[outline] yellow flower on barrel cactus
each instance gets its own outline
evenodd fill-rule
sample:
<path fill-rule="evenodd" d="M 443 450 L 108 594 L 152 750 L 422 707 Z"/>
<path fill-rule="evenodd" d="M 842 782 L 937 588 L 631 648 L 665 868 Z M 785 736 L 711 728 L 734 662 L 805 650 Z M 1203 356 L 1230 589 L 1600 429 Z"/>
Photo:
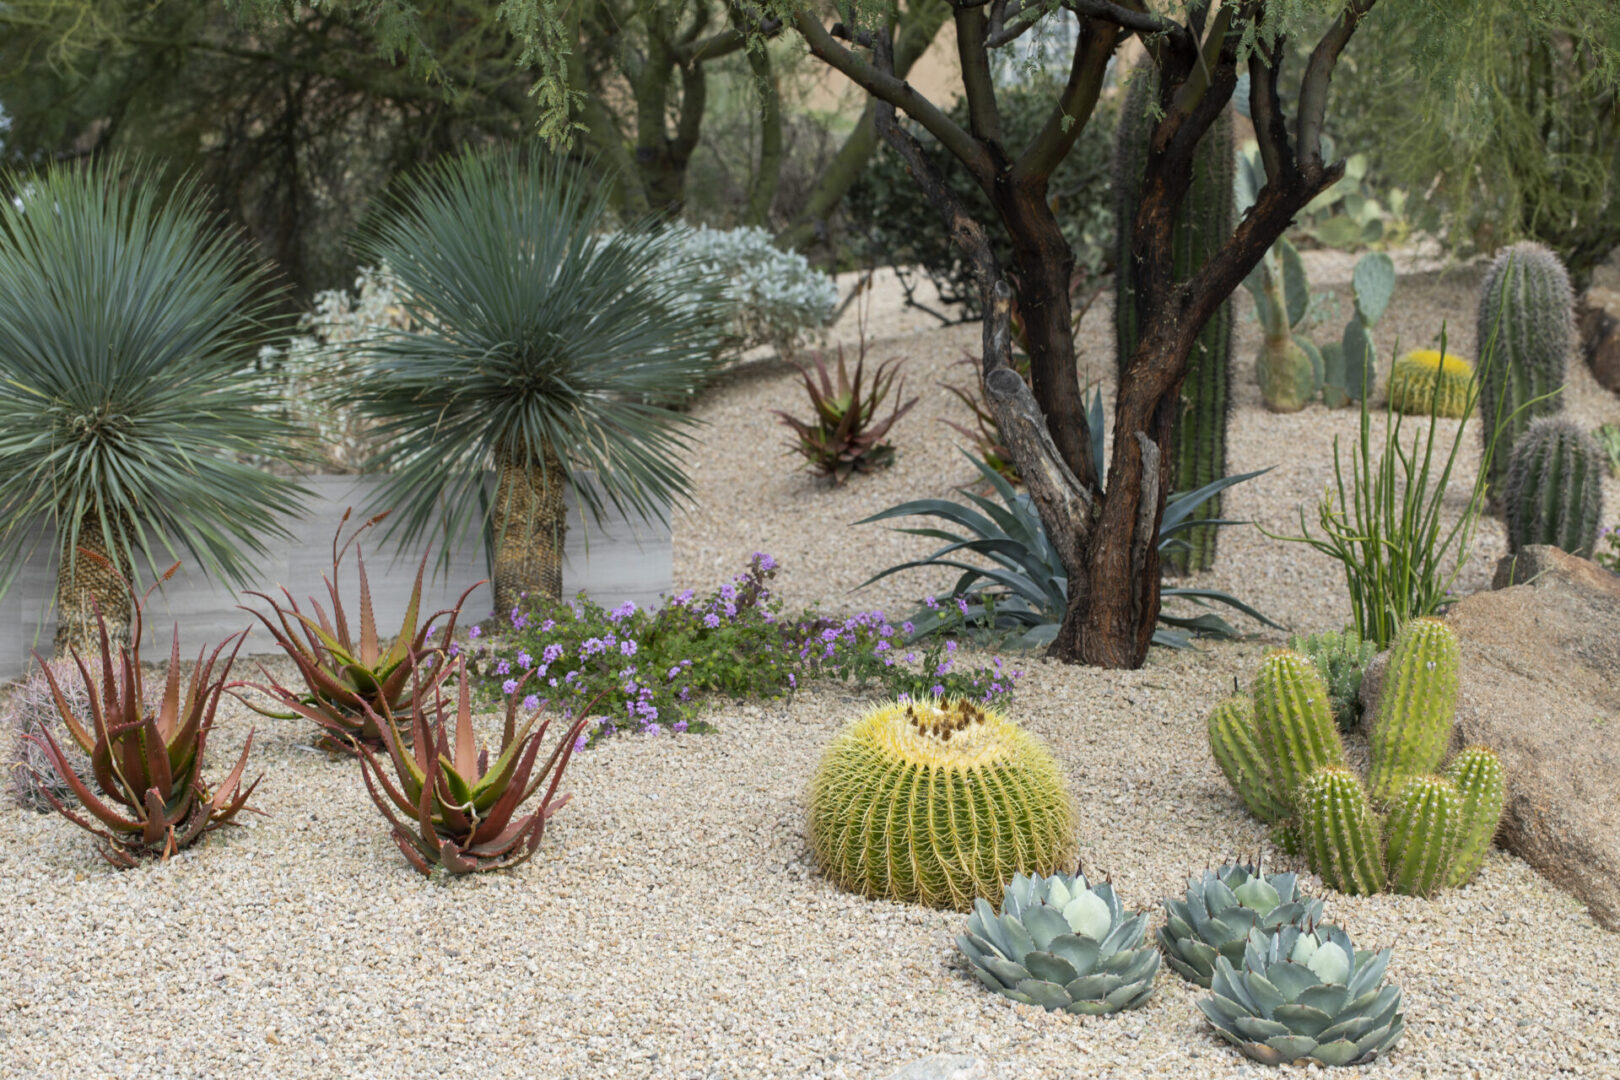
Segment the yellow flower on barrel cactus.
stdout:
<path fill-rule="evenodd" d="M 1017 873 L 1049 875 L 1073 865 L 1076 853 L 1076 812 L 1064 776 L 1049 751 L 1033 736 L 995 711 L 961 699 L 927 699 L 883 704 L 846 726 L 829 745 L 811 786 L 809 831 L 812 848 L 823 871 L 841 887 L 869 896 L 967 911 L 976 898 L 999 900 L 1005 884 Z"/>
<path fill-rule="evenodd" d="M 1468 409 L 1474 367 L 1466 360 L 1448 352 L 1443 357 L 1438 350 L 1418 350 L 1407 354 L 1394 364 L 1389 385 L 1390 402 L 1395 411 L 1410 415 L 1427 415 L 1433 412 L 1442 417 L 1462 418 Z"/>

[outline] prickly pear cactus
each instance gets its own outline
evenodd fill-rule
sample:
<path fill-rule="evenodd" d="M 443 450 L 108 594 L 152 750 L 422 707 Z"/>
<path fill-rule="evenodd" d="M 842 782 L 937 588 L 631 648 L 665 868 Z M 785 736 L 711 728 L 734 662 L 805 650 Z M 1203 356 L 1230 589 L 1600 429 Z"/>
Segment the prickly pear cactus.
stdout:
<path fill-rule="evenodd" d="M 1561 411 L 1568 356 L 1575 342 L 1573 296 L 1567 272 L 1555 253 L 1536 243 L 1524 242 L 1510 246 L 1497 257 L 1482 281 L 1477 325 L 1480 389 L 1481 430 L 1487 447 L 1495 440 L 1488 481 L 1493 501 L 1499 498 L 1507 477 L 1511 451 L 1534 419 Z"/>
<path fill-rule="evenodd" d="M 1234 321 L 1231 299 L 1223 302 L 1196 339 L 1182 390 L 1182 407 L 1173 438 L 1172 486 L 1177 491 L 1193 491 L 1226 475 L 1226 433 L 1230 412 L 1230 362 Z M 1122 372 L 1140 339 L 1131 269 L 1133 262 L 1131 232 L 1136 217 L 1148 143 L 1154 122 L 1149 106 L 1157 94 L 1157 70 L 1150 64 L 1139 67 L 1130 79 L 1118 127 L 1114 161 L 1116 210 L 1116 360 Z M 1174 276 L 1178 282 L 1190 278 L 1225 242 L 1234 228 L 1236 159 L 1231 112 L 1226 110 L 1203 136 L 1196 151 L 1192 181 L 1173 226 Z M 1177 572 L 1211 567 L 1215 558 L 1218 526 L 1195 525 L 1185 533 L 1186 546 L 1163 552 L 1164 561 Z M 1217 493 L 1193 512 L 1197 518 L 1219 519 L 1221 497 Z"/>
<path fill-rule="evenodd" d="M 1344 765 L 1344 748 L 1332 716 L 1327 687 L 1313 662 L 1307 656 L 1282 648 L 1266 655 L 1255 683 L 1255 709 L 1257 741 L 1271 778 L 1272 792 L 1279 801 L 1291 806 L 1305 778 L 1323 767 Z"/>
<path fill-rule="evenodd" d="M 1219 702 L 1208 718 L 1208 734 L 1212 753 L 1229 783 L 1253 816 L 1266 823 L 1278 823 L 1288 816 L 1287 804 L 1273 792 L 1269 769 L 1257 743 L 1253 701 L 1246 695 L 1238 694 Z"/>
<path fill-rule="evenodd" d="M 1516 443 L 1511 454 L 1503 502 L 1510 549 L 1515 553 L 1529 544 L 1549 544 L 1587 559 L 1593 555 L 1603 510 L 1602 478 L 1607 468 L 1606 457 L 1594 439 L 1572 421 L 1559 417 L 1545 417 L 1535 420 Z"/>
<path fill-rule="evenodd" d="M 1310 866 L 1330 888 L 1353 895 L 1370 895 L 1383 891 L 1387 882 L 1380 822 L 1369 803 L 1360 779 L 1346 768 L 1335 766 L 1317 770 L 1302 784 L 1297 801 L 1298 835 Z"/>
<path fill-rule="evenodd" d="M 1447 768 L 1446 775 L 1461 799 L 1457 851 L 1446 880 L 1447 887 L 1454 887 L 1467 883 L 1479 869 L 1497 831 L 1505 804 L 1505 787 L 1503 770 L 1498 756 L 1488 748 L 1477 746 L 1460 751 Z"/>
<path fill-rule="evenodd" d="M 1418 776 L 1409 781 L 1392 807 L 1388 822 L 1386 856 L 1390 888 L 1408 895 L 1428 897 L 1438 892 L 1446 883 L 1458 851 L 1462 804 L 1456 789 L 1449 780 L 1434 776 Z"/>
<path fill-rule="evenodd" d="M 1411 779 L 1437 771 L 1451 739 L 1458 685 L 1459 648 L 1455 633 L 1442 621 L 1433 617 L 1410 620 L 1400 631 L 1390 652 L 1371 737 L 1370 793 L 1374 801 L 1382 806 L 1393 801 Z"/>

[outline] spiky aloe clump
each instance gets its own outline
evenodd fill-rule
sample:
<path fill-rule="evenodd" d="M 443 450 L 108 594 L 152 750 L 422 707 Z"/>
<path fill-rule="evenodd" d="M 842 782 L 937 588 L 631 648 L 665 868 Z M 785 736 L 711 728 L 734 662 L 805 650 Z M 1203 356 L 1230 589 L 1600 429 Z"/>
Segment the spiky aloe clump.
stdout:
<path fill-rule="evenodd" d="M 1461 801 L 1456 851 L 1445 883 L 1447 887 L 1456 887 L 1470 881 L 1483 861 L 1498 828 L 1505 804 L 1505 787 L 1503 771 L 1499 757 L 1488 748 L 1476 746 L 1462 750 L 1447 767 L 1446 776 L 1457 792 Z"/>
<path fill-rule="evenodd" d="M 1360 691 L 1364 670 L 1377 650 L 1375 643 L 1363 640 L 1352 628 L 1341 631 L 1327 631 L 1290 639 L 1289 647 L 1310 657 L 1327 685 L 1333 716 L 1341 730 L 1352 730 L 1361 716 Z"/>
<path fill-rule="evenodd" d="M 828 747 L 811 785 L 809 824 L 811 847 L 823 871 L 840 886 L 868 896 L 967 910 L 976 898 L 997 899 L 1016 873 L 1050 875 L 1075 861 L 1077 816 L 1064 776 L 1049 751 L 1030 734 L 995 711 L 958 699 L 920 699 L 881 705 L 846 726 Z"/>
<path fill-rule="evenodd" d="M 1195 341 L 1182 389 L 1183 409 L 1175 424 L 1172 484 L 1176 491 L 1194 491 L 1226 475 L 1226 433 L 1230 411 L 1231 357 L 1234 320 L 1232 300 L 1228 299 L 1217 308 Z M 1121 372 L 1141 339 L 1133 276 L 1132 238 L 1150 136 L 1157 121 L 1150 106 L 1157 96 L 1158 76 L 1155 66 L 1145 63 L 1131 76 L 1117 130 L 1114 164 L 1117 273 L 1116 280 L 1116 361 Z M 1201 139 L 1195 152 L 1192 179 L 1173 226 L 1174 280 L 1187 281 L 1225 242 L 1234 228 L 1236 158 L 1231 110 L 1224 110 Z M 1215 558 L 1218 526 L 1197 524 L 1185 533 L 1186 547 L 1177 546 L 1163 553 L 1164 562 L 1178 571 L 1210 568 Z M 1197 518 L 1219 519 L 1221 498 L 1217 493 L 1193 512 Z"/>
<path fill-rule="evenodd" d="M 1434 773 L 1442 762 L 1451 737 L 1458 685 L 1459 648 L 1455 633 L 1442 621 L 1435 618 L 1412 619 L 1403 627 L 1391 649 L 1371 739 L 1370 789 L 1373 800 L 1383 806 L 1393 801 L 1414 777 Z"/>
<path fill-rule="evenodd" d="M 1292 807 L 1303 781 L 1322 767 L 1344 765 L 1344 747 L 1332 718 L 1327 688 L 1311 659 L 1293 650 L 1281 649 L 1267 654 L 1255 683 L 1255 714 L 1258 745 L 1269 769 L 1271 794 L 1280 802 Z"/>
<path fill-rule="evenodd" d="M 1602 479 L 1607 467 L 1604 453 L 1592 437 L 1571 421 L 1560 417 L 1543 417 L 1533 421 L 1512 448 L 1503 500 L 1510 549 L 1515 553 L 1530 544 L 1549 544 L 1586 559 L 1593 555 L 1603 510 Z"/>
<path fill-rule="evenodd" d="M 1443 355 L 1437 350 L 1419 350 L 1410 353 L 1398 360 L 1393 367 L 1388 390 L 1391 408 L 1398 412 L 1410 415 L 1462 418 L 1467 414 L 1474 375 L 1473 367 L 1467 360 L 1449 353 Z"/>
<path fill-rule="evenodd" d="M 1273 792 L 1269 767 L 1258 746 L 1253 701 L 1248 695 L 1236 694 L 1219 703 L 1208 717 L 1208 732 L 1212 753 L 1230 784 L 1252 815 L 1266 823 L 1278 823 L 1289 815 L 1288 805 Z"/>
<path fill-rule="evenodd" d="M 1384 890 L 1387 880 L 1380 820 L 1370 805 L 1360 779 L 1346 768 L 1334 766 L 1315 771 L 1302 786 L 1297 802 L 1298 835 L 1310 866 L 1331 888 L 1354 895 L 1370 895 Z"/>
<path fill-rule="evenodd" d="M 1497 257 L 1482 281 L 1476 334 L 1482 359 L 1490 354 L 1480 373 L 1479 402 L 1485 422 L 1480 426 L 1487 447 L 1495 440 L 1488 481 L 1494 499 L 1506 481 L 1511 451 L 1534 418 L 1561 411 L 1568 356 L 1575 340 L 1573 296 L 1567 272 L 1555 253 L 1540 245 L 1524 241 L 1509 247 Z"/>

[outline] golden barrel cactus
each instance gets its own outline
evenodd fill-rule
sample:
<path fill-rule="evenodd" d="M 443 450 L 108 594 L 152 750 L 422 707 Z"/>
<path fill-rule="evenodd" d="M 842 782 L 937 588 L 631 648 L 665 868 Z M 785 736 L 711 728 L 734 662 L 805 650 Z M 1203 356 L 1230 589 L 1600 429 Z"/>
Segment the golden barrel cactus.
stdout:
<path fill-rule="evenodd" d="M 1390 404 L 1395 411 L 1410 415 L 1429 415 L 1431 411 L 1442 417 L 1461 418 L 1468 412 L 1474 374 L 1472 365 L 1466 360 L 1449 352 L 1443 356 L 1436 350 L 1419 350 L 1407 354 L 1394 364 L 1389 385 Z"/>
<path fill-rule="evenodd" d="M 828 747 L 811 786 L 809 831 L 814 855 L 825 873 L 841 887 L 870 896 L 967 911 L 977 897 L 995 901 L 1016 873 L 1050 875 L 1075 864 L 1077 816 L 1065 778 L 1049 751 L 1033 736 L 997 712 L 960 699 L 921 699 L 883 704 L 846 726 Z"/>

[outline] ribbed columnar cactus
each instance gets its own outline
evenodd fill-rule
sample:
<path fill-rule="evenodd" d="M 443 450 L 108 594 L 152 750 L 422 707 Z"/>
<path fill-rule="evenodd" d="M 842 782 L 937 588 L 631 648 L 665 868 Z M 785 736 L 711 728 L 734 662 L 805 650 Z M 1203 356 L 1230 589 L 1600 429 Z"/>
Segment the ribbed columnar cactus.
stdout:
<path fill-rule="evenodd" d="M 1503 770 L 1498 756 L 1488 748 L 1476 746 L 1463 749 L 1446 769 L 1446 776 L 1457 792 L 1461 802 L 1456 853 L 1445 883 L 1447 887 L 1459 886 L 1470 880 L 1480 867 L 1496 833 L 1505 805 L 1505 787 Z"/>
<path fill-rule="evenodd" d="M 1487 446 L 1497 437 L 1488 480 L 1493 501 L 1498 499 L 1507 477 L 1510 453 L 1533 419 L 1561 411 L 1568 355 L 1575 341 L 1572 291 L 1566 270 L 1553 252 L 1535 243 L 1523 242 L 1511 246 L 1496 257 L 1481 285 L 1477 330 L 1479 357 L 1481 429 Z"/>
<path fill-rule="evenodd" d="M 829 746 L 811 785 L 809 827 L 812 850 L 826 874 L 840 886 L 869 896 L 967 910 L 976 898 L 998 899 L 1016 873 L 1050 875 L 1073 863 L 1077 849 L 1075 809 L 1061 770 L 1046 748 L 1027 732 L 998 713 L 963 700 L 924 699 L 884 704 L 846 726 Z"/>
<path fill-rule="evenodd" d="M 1212 753 L 1230 784 L 1252 815 L 1266 823 L 1276 823 L 1288 817 L 1289 807 L 1272 792 L 1269 768 L 1257 744 L 1253 700 L 1246 695 L 1238 694 L 1219 702 L 1208 718 L 1208 732 Z"/>
<path fill-rule="evenodd" d="M 1607 469 L 1606 456 L 1593 438 L 1572 421 L 1560 417 L 1537 418 L 1513 446 L 1502 503 L 1510 548 L 1514 553 L 1531 544 L 1548 544 L 1588 559 L 1592 556 L 1602 515 L 1602 478 Z"/>
<path fill-rule="evenodd" d="M 1292 807 L 1302 782 L 1322 767 L 1344 765 L 1344 748 L 1332 715 L 1328 690 L 1314 663 L 1308 657 L 1292 650 L 1278 649 L 1266 655 L 1254 685 L 1257 741 L 1269 771 L 1272 795 Z"/>
<path fill-rule="evenodd" d="M 1317 770 L 1303 784 L 1297 802 L 1297 833 L 1310 866 L 1331 888 L 1354 895 L 1370 895 L 1384 890 L 1387 881 L 1380 821 L 1370 806 L 1360 779 L 1346 768 L 1334 766 Z"/>
<path fill-rule="evenodd" d="M 1392 807 L 1387 824 L 1386 857 L 1391 888 L 1404 894 L 1429 897 L 1445 885 L 1457 853 L 1462 805 L 1456 789 L 1449 780 L 1434 776 L 1419 776 L 1409 781 Z"/>
<path fill-rule="evenodd" d="M 1231 299 L 1222 303 L 1196 339 L 1182 391 L 1183 408 L 1173 438 L 1172 486 L 1177 491 L 1193 491 L 1226 475 L 1226 432 L 1230 408 L 1230 361 L 1234 319 Z M 1131 233 L 1139 203 L 1149 138 L 1155 122 L 1150 105 L 1157 98 L 1157 69 L 1146 63 L 1131 76 L 1117 131 L 1114 166 L 1117 271 L 1116 278 L 1116 359 L 1121 372 L 1141 339 L 1132 273 Z M 1192 180 L 1173 227 L 1174 280 L 1188 280 L 1225 242 L 1234 228 L 1235 153 L 1231 110 L 1224 110 L 1200 141 L 1195 157 Z M 1175 570 L 1207 569 L 1215 558 L 1217 526 L 1195 526 L 1183 535 L 1188 547 L 1164 551 L 1163 560 Z M 1193 512 L 1197 518 L 1219 518 L 1221 497 L 1216 494 Z"/>
<path fill-rule="evenodd" d="M 1451 737 L 1458 685 L 1459 647 L 1454 631 L 1436 617 L 1410 620 L 1399 633 L 1389 655 L 1371 738 L 1370 790 L 1373 800 L 1380 805 L 1390 804 L 1414 777 L 1434 773 L 1442 762 Z"/>

